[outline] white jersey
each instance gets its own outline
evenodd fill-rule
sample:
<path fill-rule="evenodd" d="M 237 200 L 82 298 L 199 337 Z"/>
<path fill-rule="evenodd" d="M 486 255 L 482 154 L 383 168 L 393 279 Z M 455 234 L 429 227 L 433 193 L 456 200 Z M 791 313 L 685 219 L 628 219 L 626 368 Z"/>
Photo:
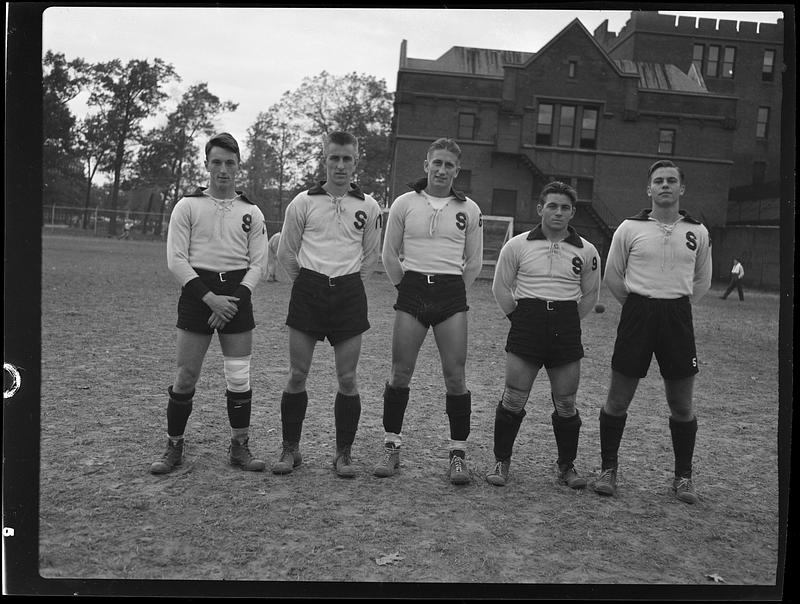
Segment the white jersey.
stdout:
<path fill-rule="evenodd" d="M 219 201 L 207 195 L 204 188 L 199 188 L 192 193 L 181 198 L 174 207 L 170 217 L 167 239 L 167 266 L 182 286 L 199 277 L 194 269 L 221 272 L 248 269 L 241 283 L 253 291 L 266 270 L 266 253 L 267 235 L 264 217 L 260 209 L 242 193 L 237 190 L 237 197 L 230 201 Z"/>
<path fill-rule="evenodd" d="M 604 281 L 616 299 L 623 304 L 629 293 L 657 299 L 674 299 L 687 296 L 696 302 L 706 294 L 711 285 L 712 267 L 709 235 L 705 226 L 681 209 L 678 221 L 670 226 L 650 218 L 651 210 L 647 209 L 637 215 L 623 221 L 613 235 L 606 266 Z"/>
<path fill-rule="evenodd" d="M 302 267 L 330 277 L 336 277 L 359 272 L 365 282 L 374 269 L 379 257 L 382 214 L 379 204 L 371 196 L 364 194 L 354 183 L 342 197 L 335 198 L 326 192 L 321 183 L 297 195 L 287 207 L 277 251 L 278 260 L 293 282 L 297 277 Z"/>
<path fill-rule="evenodd" d="M 584 318 L 599 300 L 600 281 L 600 257 L 594 245 L 579 235 L 572 227 L 568 227 L 568 236 L 560 242 L 551 242 L 546 237 L 540 224 L 533 229 L 514 237 L 501 248 L 496 267 L 492 289 L 497 304 L 506 315 L 512 312 L 520 299 L 537 299 L 559 301 L 577 301 L 579 317 Z"/>
<path fill-rule="evenodd" d="M 412 185 L 415 189 L 397 197 L 390 207 L 384 239 L 382 258 L 387 275 L 393 284 L 398 284 L 407 270 L 427 274 L 447 274 L 462 275 L 467 287 L 476 279 L 481 269 L 483 258 L 483 234 L 481 210 L 478 204 L 458 191 L 452 190 L 449 198 L 432 198 L 438 202 L 433 204 L 424 190 L 427 180 L 423 178 Z"/>

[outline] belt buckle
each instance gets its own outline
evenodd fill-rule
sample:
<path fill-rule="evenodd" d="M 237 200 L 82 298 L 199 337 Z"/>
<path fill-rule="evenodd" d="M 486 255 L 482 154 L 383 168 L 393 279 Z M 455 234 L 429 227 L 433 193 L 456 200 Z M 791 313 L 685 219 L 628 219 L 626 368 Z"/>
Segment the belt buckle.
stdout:
<path fill-rule="evenodd" d="M 329 287 L 333 287 L 336 285 L 334 281 L 334 279 L 336 278 L 328 276 L 328 281 Z"/>
<path fill-rule="evenodd" d="M 225 272 L 219 272 L 218 275 L 220 282 L 226 282 L 226 279 L 224 278 Z"/>
<path fill-rule="evenodd" d="M 554 302 L 551 300 L 547 300 L 546 303 L 546 310 L 550 311 L 554 311 L 556 309 L 552 306 Z"/>
<path fill-rule="evenodd" d="M 434 279 L 435 275 L 426 274 L 425 277 L 426 275 L 427 284 L 432 285 L 430 284 L 435 284 L 435 283 Z"/>

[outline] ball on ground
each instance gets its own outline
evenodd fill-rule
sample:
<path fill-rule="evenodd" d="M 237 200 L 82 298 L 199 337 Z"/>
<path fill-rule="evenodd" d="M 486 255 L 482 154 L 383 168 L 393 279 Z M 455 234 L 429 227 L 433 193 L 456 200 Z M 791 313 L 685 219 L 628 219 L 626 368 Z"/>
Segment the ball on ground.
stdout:
<path fill-rule="evenodd" d="M 597 304 L 594 309 L 596 313 L 603 313 L 605 310 L 605 306 L 602 304 Z"/>

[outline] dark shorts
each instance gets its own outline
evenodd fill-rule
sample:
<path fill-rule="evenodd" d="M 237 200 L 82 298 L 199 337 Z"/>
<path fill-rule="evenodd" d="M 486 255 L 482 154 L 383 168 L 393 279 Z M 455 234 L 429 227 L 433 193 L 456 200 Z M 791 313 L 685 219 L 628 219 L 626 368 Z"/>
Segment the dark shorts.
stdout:
<path fill-rule="evenodd" d="M 663 378 L 673 380 L 689 378 L 698 372 L 691 303 L 687 297 L 675 299 L 651 299 L 634 294 L 630 294 L 623 305 L 612 360 L 612 369 L 631 378 L 642 378 L 646 376 L 654 353 Z"/>
<path fill-rule="evenodd" d="M 396 302 L 393 308 L 398 311 L 402 311 L 411 315 L 426 327 L 434 326 L 454 315 L 468 310 L 465 284 L 462 275 L 428 275 L 407 270 L 398 286 L 398 293 Z"/>
<path fill-rule="evenodd" d="M 321 341 L 327 338 L 330 344 L 335 345 L 369 330 L 367 299 L 363 283 L 358 272 L 334 278 L 303 268 L 294 282 L 292 288 L 286 325 L 292 328 L 312 336 Z"/>
<path fill-rule="evenodd" d="M 520 299 L 517 308 L 510 314 L 511 326 L 509 331 L 505 350 L 518 356 L 538 366 L 554 367 L 578 361 L 585 355 L 582 344 L 580 319 L 575 301 L 549 301 L 534 299 Z"/>
<path fill-rule="evenodd" d="M 177 327 L 191 332 L 205 334 L 212 334 L 214 330 L 207 323 L 212 313 L 211 308 L 183 287 L 178 302 L 178 314 Z M 219 273 L 195 269 L 203 283 L 215 294 L 232 296 L 247 272 L 247 269 Z M 238 313 L 222 328 L 218 332 L 228 334 L 247 332 L 255 328 L 253 309 L 251 301 L 240 303 Z"/>

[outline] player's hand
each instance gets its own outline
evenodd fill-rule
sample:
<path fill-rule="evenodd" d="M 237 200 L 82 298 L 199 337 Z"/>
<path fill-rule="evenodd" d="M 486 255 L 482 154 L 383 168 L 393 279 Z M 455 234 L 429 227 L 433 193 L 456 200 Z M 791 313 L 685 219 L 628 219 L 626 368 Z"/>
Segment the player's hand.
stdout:
<path fill-rule="evenodd" d="M 203 297 L 203 301 L 208 305 L 212 312 L 225 320 L 226 322 L 231 320 L 239 310 L 236 302 L 240 299 L 233 296 L 219 295 L 209 292 Z"/>
<path fill-rule="evenodd" d="M 228 322 L 227 320 L 213 312 L 212 313 L 208 320 L 208 325 L 213 329 L 222 329 Z"/>

